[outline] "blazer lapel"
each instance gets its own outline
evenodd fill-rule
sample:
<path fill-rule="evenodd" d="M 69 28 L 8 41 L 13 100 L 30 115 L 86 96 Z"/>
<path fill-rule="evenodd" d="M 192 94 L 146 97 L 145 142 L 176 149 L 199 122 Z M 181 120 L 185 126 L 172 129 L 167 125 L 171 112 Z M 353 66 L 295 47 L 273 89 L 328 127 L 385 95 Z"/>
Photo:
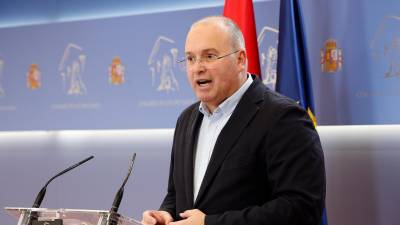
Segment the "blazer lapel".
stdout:
<path fill-rule="evenodd" d="M 193 206 L 194 202 L 193 197 L 193 185 L 194 163 L 194 152 L 196 145 L 200 126 L 203 116 L 198 110 L 198 107 L 195 107 L 192 112 L 189 123 L 187 131 L 185 135 L 186 142 L 183 150 L 184 154 L 184 176 L 186 193 L 186 197 L 190 206 Z"/>
<path fill-rule="evenodd" d="M 265 87 L 261 82 L 261 87 L 258 79 L 256 79 L 247 91 L 239 102 L 236 108 L 225 126 L 222 130 L 215 144 L 211 158 L 204 177 L 194 206 L 197 207 L 201 199 L 212 182 L 226 156 L 229 152 L 244 130 L 246 126 L 256 114 L 259 108 L 256 103 L 262 100 Z"/>

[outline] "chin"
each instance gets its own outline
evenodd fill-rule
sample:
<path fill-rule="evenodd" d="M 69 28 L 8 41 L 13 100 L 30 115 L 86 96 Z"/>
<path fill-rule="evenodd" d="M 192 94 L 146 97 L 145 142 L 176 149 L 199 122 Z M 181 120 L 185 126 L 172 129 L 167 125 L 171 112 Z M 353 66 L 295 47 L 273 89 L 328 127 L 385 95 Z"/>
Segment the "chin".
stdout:
<path fill-rule="evenodd" d="M 203 97 L 198 97 L 198 100 L 202 102 L 207 103 L 208 101 L 208 99 Z"/>
<path fill-rule="evenodd" d="M 201 93 L 198 92 L 196 93 L 195 93 L 198 100 L 203 101 L 208 101 L 206 100 L 210 98 L 209 97 L 203 93 L 199 92 Z"/>

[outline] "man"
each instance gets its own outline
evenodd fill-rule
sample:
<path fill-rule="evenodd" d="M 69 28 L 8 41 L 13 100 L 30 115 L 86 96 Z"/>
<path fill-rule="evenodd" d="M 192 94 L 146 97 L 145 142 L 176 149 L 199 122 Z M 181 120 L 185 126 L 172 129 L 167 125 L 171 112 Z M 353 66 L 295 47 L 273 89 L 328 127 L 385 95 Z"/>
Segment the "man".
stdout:
<path fill-rule="evenodd" d="M 200 101 L 188 107 L 178 118 L 173 141 L 168 191 L 159 211 L 149 210 L 143 213 L 142 224 L 165 224 L 174 225 L 197 224 L 202 225 L 225 224 L 240 225 L 319 224 L 325 197 L 325 177 L 323 155 L 318 135 L 306 112 L 293 101 L 267 89 L 259 79 L 247 73 L 247 61 L 243 37 L 238 27 L 229 19 L 217 16 L 205 18 L 193 24 L 187 36 L 185 47 L 187 72 L 189 83 Z"/>

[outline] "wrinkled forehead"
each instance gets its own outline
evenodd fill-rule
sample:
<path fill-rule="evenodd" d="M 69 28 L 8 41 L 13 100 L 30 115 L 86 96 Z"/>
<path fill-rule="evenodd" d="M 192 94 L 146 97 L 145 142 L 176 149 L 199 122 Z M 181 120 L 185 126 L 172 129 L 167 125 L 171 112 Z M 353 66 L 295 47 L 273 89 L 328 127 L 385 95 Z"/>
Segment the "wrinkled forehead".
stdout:
<path fill-rule="evenodd" d="M 185 46 L 185 54 L 200 54 L 205 51 L 214 50 L 218 52 L 228 51 L 232 47 L 232 43 L 231 36 L 228 32 L 226 28 L 217 23 L 212 23 L 204 22 L 196 25 L 192 27 L 188 33 Z"/>

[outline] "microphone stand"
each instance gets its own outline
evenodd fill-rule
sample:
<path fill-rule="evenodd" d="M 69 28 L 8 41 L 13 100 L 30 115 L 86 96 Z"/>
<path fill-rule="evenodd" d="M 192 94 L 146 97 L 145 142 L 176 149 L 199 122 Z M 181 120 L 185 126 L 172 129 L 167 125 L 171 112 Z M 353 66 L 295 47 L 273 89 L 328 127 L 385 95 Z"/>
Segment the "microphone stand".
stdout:
<path fill-rule="evenodd" d="M 33 204 L 32 208 L 39 208 L 43 200 L 46 193 L 46 189 L 50 182 L 54 180 L 54 179 L 79 166 L 94 158 L 94 156 L 91 156 L 77 163 L 58 173 L 49 180 L 40 191 L 37 195 L 37 196 Z M 30 211 L 23 220 L 24 220 L 23 225 L 38 225 L 43 224 L 38 221 L 38 213 L 35 211 Z M 54 221 L 54 223 L 52 224 L 46 223 L 50 225 L 62 225 L 62 221 L 60 220 L 58 221 Z"/>
<path fill-rule="evenodd" d="M 131 159 L 130 165 L 128 171 L 128 172 L 122 184 L 122 185 L 116 194 L 111 208 L 110 210 L 110 214 L 107 225 L 116 225 L 118 224 L 118 220 L 120 215 L 117 213 L 123 196 L 124 190 L 125 185 L 132 172 L 134 163 L 136 157 L 136 153 L 134 153 Z"/>

